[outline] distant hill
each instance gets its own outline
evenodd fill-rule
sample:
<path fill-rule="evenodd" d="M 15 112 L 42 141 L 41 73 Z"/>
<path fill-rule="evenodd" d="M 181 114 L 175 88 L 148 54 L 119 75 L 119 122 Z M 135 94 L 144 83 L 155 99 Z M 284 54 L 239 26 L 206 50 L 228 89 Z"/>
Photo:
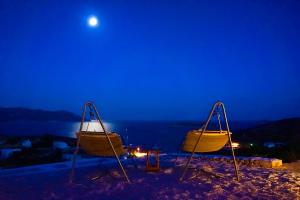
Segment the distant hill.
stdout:
<path fill-rule="evenodd" d="M 237 139 L 240 141 L 255 142 L 263 143 L 264 142 L 270 142 L 268 141 L 275 142 L 296 143 L 300 143 L 300 118 L 292 118 L 288 119 L 285 119 L 277 121 L 269 122 L 250 128 L 238 131 L 235 137 Z"/>
<path fill-rule="evenodd" d="M 8 108 L 0 107 L 0 122 L 9 121 L 15 121 L 19 120 L 24 121 L 80 121 L 80 116 L 77 115 L 73 113 L 66 111 L 49 111 L 36 109 L 20 108 L 19 107 L 13 108 Z"/>

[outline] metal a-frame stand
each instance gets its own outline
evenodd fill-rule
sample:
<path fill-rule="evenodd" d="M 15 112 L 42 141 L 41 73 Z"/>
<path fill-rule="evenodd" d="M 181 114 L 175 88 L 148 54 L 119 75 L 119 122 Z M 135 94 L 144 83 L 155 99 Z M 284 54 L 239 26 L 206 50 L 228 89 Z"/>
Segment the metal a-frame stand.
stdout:
<path fill-rule="evenodd" d="M 130 183 L 130 179 L 129 179 L 127 174 L 118 156 L 111 140 L 109 136 L 108 137 L 108 132 L 105 127 L 96 108 L 96 106 L 91 102 L 86 102 L 84 105 L 84 109 L 82 114 L 82 118 L 80 126 L 79 132 L 82 131 L 83 125 L 85 121 L 85 119 L 87 108 L 89 108 L 90 112 L 90 113 L 94 113 L 96 114 L 96 118 L 97 120 L 100 124 L 106 137 L 109 144 L 117 160 L 119 166 L 122 171 L 127 182 Z M 74 174 L 75 172 L 76 158 L 79 151 L 80 143 L 80 135 L 77 135 L 77 141 L 76 148 L 73 155 L 72 163 L 72 167 L 70 175 L 69 182 L 72 183 Z"/>
<path fill-rule="evenodd" d="M 184 178 L 191 161 L 195 153 L 196 148 L 199 143 L 200 139 L 203 134 L 207 129 L 209 123 L 214 113 L 217 108 L 221 108 L 223 115 L 225 120 L 226 128 L 228 135 L 229 142 L 232 154 L 233 163 L 234 163 L 236 177 L 239 182 L 239 177 L 238 168 L 235 156 L 234 151 L 232 144 L 231 136 L 230 135 L 230 131 L 229 127 L 226 113 L 224 104 L 221 102 L 216 102 L 212 108 L 207 120 L 205 124 L 202 128 L 201 132 L 194 147 L 191 155 L 188 159 L 186 163 L 182 174 L 179 180 L 182 181 L 183 181 Z M 220 132 L 221 130 L 221 126 L 220 117 L 218 114 L 218 120 L 220 128 Z"/>

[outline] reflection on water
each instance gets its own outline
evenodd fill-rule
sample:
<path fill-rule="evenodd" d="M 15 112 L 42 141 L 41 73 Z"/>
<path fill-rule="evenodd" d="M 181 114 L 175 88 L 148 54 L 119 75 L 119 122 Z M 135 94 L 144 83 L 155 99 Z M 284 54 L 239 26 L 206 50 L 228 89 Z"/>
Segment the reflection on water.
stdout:
<path fill-rule="evenodd" d="M 103 128 L 100 123 L 96 120 L 88 122 L 84 122 L 82 127 L 82 131 L 97 132 L 104 132 Z M 104 127 L 107 131 L 110 131 L 111 129 L 112 123 L 104 122 L 103 121 Z M 78 131 L 80 126 L 80 122 L 78 127 L 76 127 L 75 131 Z"/>
<path fill-rule="evenodd" d="M 18 121 L 14 122 L 1 122 L 0 125 L 0 135 L 23 136 L 36 136 L 46 134 L 50 134 L 59 136 L 63 136 L 67 137 L 76 138 L 76 132 L 79 131 L 80 126 L 80 122 L 45 122 L 21 121 Z M 102 131 L 102 129 L 99 124 L 100 123 L 90 123 L 88 130 L 90 131 L 94 130 L 98 131 Z M 103 122 L 105 127 L 109 132 L 111 130 L 112 124 L 107 122 Z M 87 129 L 87 123 L 85 123 L 83 127 L 83 131 Z"/>

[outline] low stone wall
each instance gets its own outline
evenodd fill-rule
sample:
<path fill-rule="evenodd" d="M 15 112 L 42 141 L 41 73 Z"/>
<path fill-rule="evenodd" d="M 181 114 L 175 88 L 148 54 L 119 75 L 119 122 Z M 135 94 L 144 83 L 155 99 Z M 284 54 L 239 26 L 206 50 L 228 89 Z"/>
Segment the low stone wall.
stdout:
<path fill-rule="evenodd" d="M 256 167 L 273 168 L 281 167 L 282 165 L 282 160 L 274 158 L 270 158 L 254 157 L 236 157 L 236 159 L 239 165 L 244 165 Z M 213 155 L 197 155 L 197 154 L 193 157 L 198 158 L 200 158 L 205 160 L 216 161 L 224 162 L 228 163 L 232 163 L 233 161 L 231 156 Z M 184 153 L 185 154 L 172 154 L 176 156 L 178 155 L 187 157 L 191 155 L 192 154 L 188 154 Z"/>
<path fill-rule="evenodd" d="M 237 157 L 236 159 L 239 165 L 244 165 L 257 167 L 272 168 L 276 168 L 282 166 L 282 160 L 277 159 L 273 158 L 269 158 L 253 157 Z M 219 156 L 217 157 L 212 157 L 214 158 L 208 157 L 202 157 L 205 159 L 213 160 L 217 161 L 228 162 L 233 162 L 232 159 L 232 157 L 223 157 Z"/>
<path fill-rule="evenodd" d="M 256 166 L 259 167 L 272 168 L 276 168 L 282 166 L 282 160 L 273 158 L 269 158 L 253 157 L 248 157 L 250 158 L 242 159 L 238 159 L 238 162 L 244 165 Z"/>

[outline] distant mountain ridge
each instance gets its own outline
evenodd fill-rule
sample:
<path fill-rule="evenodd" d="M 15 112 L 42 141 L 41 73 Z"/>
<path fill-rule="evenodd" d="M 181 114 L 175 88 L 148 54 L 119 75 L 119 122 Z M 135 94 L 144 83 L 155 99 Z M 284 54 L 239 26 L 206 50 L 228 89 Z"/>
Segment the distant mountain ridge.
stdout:
<path fill-rule="evenodd" d="M 33 109 L 18 107 L 14 107 L 8 108 L 4 107 L 0 107 L 0 122 L 15 121 L 21 120 L 22 121 L 80 121 L 80 116 L 77 115 L 71 112 L 62 110 L 54 111 L 49 111 L 38 109 Z"/>

